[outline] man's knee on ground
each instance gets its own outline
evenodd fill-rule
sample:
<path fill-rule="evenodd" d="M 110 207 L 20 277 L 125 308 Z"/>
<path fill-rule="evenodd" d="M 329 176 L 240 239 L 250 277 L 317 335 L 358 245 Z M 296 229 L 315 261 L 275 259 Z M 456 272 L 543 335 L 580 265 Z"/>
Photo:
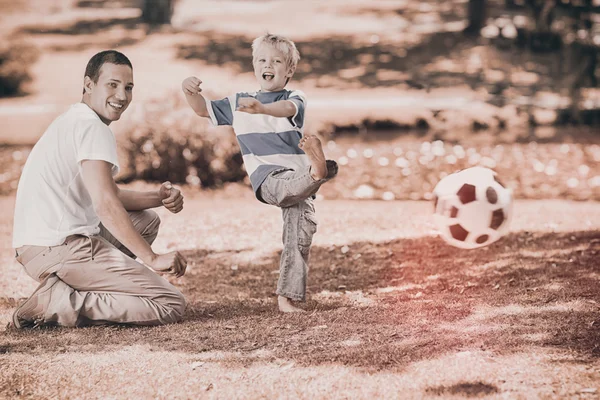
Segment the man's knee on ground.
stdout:
<path fill-rule="evenodd" d="M 177 299 L 178 299 L 177 303 L 174 307 L 173 309 L 175 314 L 178 316 L 178 320 L 182 320 L 187 304 L 185 298 L 181 292 L 177 292 Z"/>
<path fill-rule="evenodd" d="M 167 304 L 165 304 L 166 314 L 163 318 L 164 323 L 175 323 L 181 321 L 184 315 L 187 304 L 185 298 L 182 293 L 175 289 L 169 296 L 169 300 Z"/>

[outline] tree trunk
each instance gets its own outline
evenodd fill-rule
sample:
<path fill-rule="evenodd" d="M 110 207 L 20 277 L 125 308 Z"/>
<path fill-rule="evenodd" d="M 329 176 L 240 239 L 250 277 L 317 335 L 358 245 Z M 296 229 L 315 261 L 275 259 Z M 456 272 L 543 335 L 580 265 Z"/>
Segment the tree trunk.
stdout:
<path fill-rule="evenodd" d="M 485 10 L 485 0 L 469 0 L 468 5 L 468 25 L 465 29 L 464 32 L 468 34 L 472 34 L 477 35 L 483 27 L 485 22 L 486 15 Z"/>
<path fill-rule="evenodd" d="M 142 18 L 143 22 L 147 23 L 151 26 L 170 24 L 174 8 L 174 0 L 143 0 L 142 11 Z"/>

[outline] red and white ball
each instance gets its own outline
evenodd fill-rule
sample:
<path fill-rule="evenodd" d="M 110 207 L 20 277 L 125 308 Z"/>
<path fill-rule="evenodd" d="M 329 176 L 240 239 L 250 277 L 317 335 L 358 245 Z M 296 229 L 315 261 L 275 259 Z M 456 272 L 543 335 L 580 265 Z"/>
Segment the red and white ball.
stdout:
<path fill-rule="evenodd" d="M 434 220 L 443 239 L 449 244 L 456 247 L 466 249 L 472 249 L 488 245 L 498 240 L 507 232 L 512 214 L 512 191 L 504 186 L 497 178 L 497 173 L 490 169 L 481 167 L 472 167 L 449 175 L 438 182 L 433 192 L 435 205 Z"/>

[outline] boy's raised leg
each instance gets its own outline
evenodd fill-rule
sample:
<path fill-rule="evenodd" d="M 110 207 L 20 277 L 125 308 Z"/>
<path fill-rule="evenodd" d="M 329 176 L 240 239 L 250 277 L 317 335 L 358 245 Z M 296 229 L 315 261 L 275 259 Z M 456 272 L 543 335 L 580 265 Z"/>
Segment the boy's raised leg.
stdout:
<path fill-rule="evenodd" d="M 310 173 L 312 178 L 315 180 L 325 179 L 328 175 L 328 171 L 325 157 L 320 140 L 315 135 L 306 135 L 300 141 L 299 146 L 306 154 L 310 161 L 311 165 Z"/>

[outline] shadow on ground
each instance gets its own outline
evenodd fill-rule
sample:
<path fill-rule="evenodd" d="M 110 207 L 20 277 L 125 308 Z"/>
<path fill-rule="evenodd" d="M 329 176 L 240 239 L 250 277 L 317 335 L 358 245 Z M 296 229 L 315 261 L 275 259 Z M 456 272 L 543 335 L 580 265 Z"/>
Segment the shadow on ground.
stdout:
<path fill-rule="evenodd" d="M 490 350 L 500 355 L 540 347 L 566 349 L 577 353 L 580 361 L 600 358 L 600 294 L 596 291 L 599 274 L 600 230 L 554 234 L 520 232 L 484 249 L 463 251 L 449 247 L 436 238 L 397 240 L 383 244 L 354 243 L 345 254 L 337 247 L 313 248 L 309 285 L 312 300 L 306 303 L 307 315 L 281 315 L 276 312 L 274 292 L 277 277 L 278 253 L 259 265 L 241 263 L 234 272 L 229 255 L 205 251 L 190 252 L 185 256 L 197 265 L 179 283 L 189 301 L 185 323 L 153 328 L 94 327 L 77 330 L 61 329 L 4 333 L 0 340 L 0 353 L 44 353 L 113 351 L 134 344 L 148 345 L 151 350 L 196 353 L 215 351 L 225 352 L 225 359 L 220 356 L 213 361 L 234 365 L 247 365 L 264 360 L 289 359 L 301 365 L 339 364 L 362 367 L 369 370 L 401 369 L 411 363 L 470 349 Z M 450 393 L 467 388 L 432 388 L 437 392 Z M 494 390 L 486 387 L 475 390 Z"/>

